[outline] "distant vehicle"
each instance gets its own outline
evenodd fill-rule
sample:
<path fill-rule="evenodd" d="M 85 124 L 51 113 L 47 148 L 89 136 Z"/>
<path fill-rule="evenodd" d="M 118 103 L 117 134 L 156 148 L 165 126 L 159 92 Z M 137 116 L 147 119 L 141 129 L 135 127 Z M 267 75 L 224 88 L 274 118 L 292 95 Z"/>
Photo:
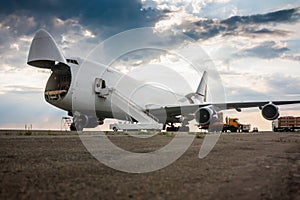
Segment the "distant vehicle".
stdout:
<path fill-rule="evenodd" d="M 293 132 L 299 130 L 300 130 L 300 117 L 286 116 L 285 116 L 277 119 L 272 122 L 272 128 L 274 132 Z"/>
<path fill-rule="evenodd" d="M 249 124 L 242 124 L 237 121 L 240 119 L 236 118 L 229 118 L 223 126 L 222 132 L 228 132 L 226 131 L 235 132 L 249 132 L 251 125 Z"/>
<path fill-rule="evenodd" d="M 252 133 L 253 132 L 258 132 L 258 128 L 257 127 L 253 127 Z"/>
<path fill-rule="evenodd" d="M 251 125 L 249 124 L 240 124 L 240 130 L 239 128 L 240 132 L 249 132 L 251 127 Z"/>

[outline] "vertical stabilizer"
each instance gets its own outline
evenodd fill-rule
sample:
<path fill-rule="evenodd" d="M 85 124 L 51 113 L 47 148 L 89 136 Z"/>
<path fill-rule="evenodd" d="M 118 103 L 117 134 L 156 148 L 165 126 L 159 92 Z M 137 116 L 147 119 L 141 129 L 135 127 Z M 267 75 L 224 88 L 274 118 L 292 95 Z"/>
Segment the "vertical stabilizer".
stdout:
<path fill-rule="evenodd" d="M 197 89 L 195 93 L 191 93 L 185 96 L 191 104 L 194 104 L 196 99 L 197 102 L 202 102 L 200 103 L 206 102 L 207 90 L 208 74 L 205 70 L 201 79 Z"/>
<path fill-rule="evenodd" d="M 206 101 L 207 89 L 208 75 L 206 71 L 204 71 L 202 78 L 203 79 L 201 79 L 195 94 L 195 99 L 197 99 L 203 102 L 205 102 Z"/>

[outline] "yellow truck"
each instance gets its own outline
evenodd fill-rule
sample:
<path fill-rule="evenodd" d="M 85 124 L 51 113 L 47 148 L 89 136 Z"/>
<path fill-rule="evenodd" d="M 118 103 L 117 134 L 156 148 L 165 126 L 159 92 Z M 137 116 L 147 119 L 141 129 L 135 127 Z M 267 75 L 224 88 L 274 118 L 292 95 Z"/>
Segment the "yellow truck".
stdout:
<path fill-rule="evenodd" d="M 222 132 L 229 132 L 227 131 L 234 132 L 249 132 L 250 130 L 250 124 L 242 124 L 237 121 L 240 119 L 236 118 L 227 118 L 226 116 L 226 121 L 223 126 Z"/>

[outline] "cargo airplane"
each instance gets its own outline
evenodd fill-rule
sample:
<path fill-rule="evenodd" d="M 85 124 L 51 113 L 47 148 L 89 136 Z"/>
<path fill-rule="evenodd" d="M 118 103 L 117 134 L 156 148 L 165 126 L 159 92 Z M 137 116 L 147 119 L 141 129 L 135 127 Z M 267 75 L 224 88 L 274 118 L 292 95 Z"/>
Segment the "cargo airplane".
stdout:
<path fill-rule="evenodd" d="M 128 94 L 132 91 L 125 91 L 128 84 L 128 90 L 135 88 L 144 83 L 134 77 L 130 77 L 115 68 L 79 58 L 69 58 L 64 56 L 50 34 L 44 30 L 39 30 L 35 35 L 31 44 L 27 64 L 39 68 L 47 69 L 51 70 L 51 74 L 46 85 L 44 95 L 47 102 L 55 106 L 68 112 L 69 115 L 73 117 L 73 122 L 71 126 L 71 130 L 77 130 L 81 131 L 85 128 L 93 128 L 103 124 L 105 119 L 113 118 L 119 120 L 124 120 L 130 122 L 123 124 L 113 124 L 109 126 L 114 130 L 123 129 L 129 130 L 138 129 L 148 129 L 159 130 L 166 129 L 172 131 L 180 130 L 184 131 L 188 131 L 188 124 L 190 120 L 195 120 L 199 126 L 206 126 L 212 124 L 218 120 L 218 112 L 228 109 L 234 109 L 240 112 L 242 108 L 258 107 L 261 111 L 263 117 L 268 120 L 278 119 L 279 113 L 278 105 L 291 104 L 300 103 L 300 100 L 292 101 L 268 101 L 224 103 L 212 103 L 206 102 L 206 93 L 208 74 L 205 70 L 195 93 L 183 96 L 189 103 L 181 104 L 168 103 L 164 97 L 166 93 L 165 89 L 154 86 L 140 87 L 140 90 L 145 89 L 143 101 L 132 99 Z M 126 80 L 122 82 L 123 90 L 119 90 L 115 86 L 124 76 Z M 87 73 L 86 79 L 75 79 L 79 75 L 86 76 L 78 73 Z M 87 66 L 95 72 L 86 71 L 82 67 L 83 65 Z M 156 104 L 149 106 L 153 99 L 156 99 Z"/>

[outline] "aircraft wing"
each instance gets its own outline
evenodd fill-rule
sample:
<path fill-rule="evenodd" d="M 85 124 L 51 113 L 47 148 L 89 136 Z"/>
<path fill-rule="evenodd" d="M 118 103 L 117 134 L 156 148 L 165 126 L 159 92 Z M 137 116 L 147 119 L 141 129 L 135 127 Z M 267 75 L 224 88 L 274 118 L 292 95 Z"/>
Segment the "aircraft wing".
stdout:
<path fill-rule="evenodd" d="M 150 113 L 156 114 L 157 113 L 166 112 L 168 116 L 173 117 L 171 116 L 176 116 L 184 114 L 191 114 L 196 112 L 198 108 L 209 106 L 214 106 L 217 112 L 218 111 L 231 109 L 235 109 L 239 111 L 243 108 L 262 107 L 267 104 L 271 103 L 275 105 L 281 105 L 296 104 L 300 104 L 300 100 L 297 100 L 293 101 L 268 101 L 248 102 L 240 102 L 220 103 L 208 103 L 198 104 L 178 105 L 172 105 L 154 108 L 154 107 L 147 109 Z"/>
<path fill-rule="evenodd" d="M 254 102 L 245 102 L 231 103 L 227 103 L 226 105 L 227 109 L 237 109 L 246 108 L 257 107 L 261 107 L 269 103 L 273 103 L 275 105 L 282 105 L 295 104 L 299 104 L 300 102 L 300 100 L 295 100 L 297 101 L 270 101 Z"/>

